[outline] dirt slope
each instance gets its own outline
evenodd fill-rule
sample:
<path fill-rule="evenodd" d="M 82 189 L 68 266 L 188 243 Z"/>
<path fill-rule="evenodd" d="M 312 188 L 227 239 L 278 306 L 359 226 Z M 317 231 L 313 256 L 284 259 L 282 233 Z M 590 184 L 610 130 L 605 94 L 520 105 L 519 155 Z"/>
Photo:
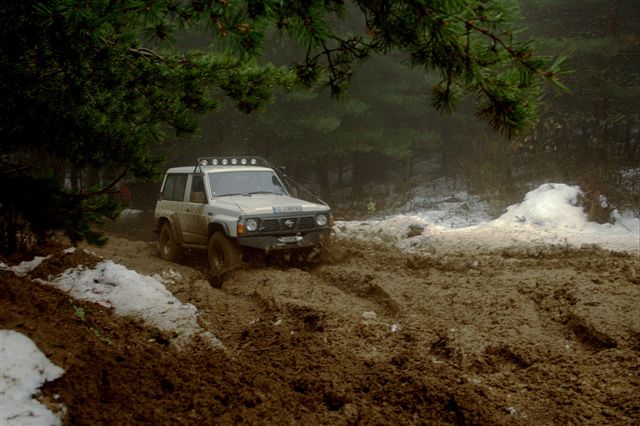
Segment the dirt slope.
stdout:
<path fill-rule="evenodd" d="M 225 343 L 226 351 L 212 351 L 197 343 L 179 353 L 161 334 L 132 320 L 119 318 L 100 306 L 70 301 L 64 294 L 6 274 L 1 277 L 0 327 L 16 329 L 30 336 L 51 359 L 66 370 L 64 377 L 46 386 L 44 396 L 67 406 L 66 424 L 209 424 L 213 423 L 324 424 L 637 424 L 640 420 L 640 283 L 637 257 L 595 249 L 575 250 L 554 247 L 514 248 L 497 252 L 468 251 L 412 256 L 387 247 L 342 240 L 336 243 L 326 264 L 310 270 L 278 266 L 262 261 L 229 277 L 219 289 L 208 283 L 204 258 L 195 256 L 180 264 L 166 263 L 157 256 L 154 243 L 112 237 L 106 248 L 90 250 L 146 274 L 177 272 L 183 277 L 167 285 L 180 300 L 194 304 L 201 312 L 201 323 Z M 45 276 L 75 261 L 46 262 L 35 275 Z M 76 314 L 80 305 L 87 314 L 83 321 Z"/>

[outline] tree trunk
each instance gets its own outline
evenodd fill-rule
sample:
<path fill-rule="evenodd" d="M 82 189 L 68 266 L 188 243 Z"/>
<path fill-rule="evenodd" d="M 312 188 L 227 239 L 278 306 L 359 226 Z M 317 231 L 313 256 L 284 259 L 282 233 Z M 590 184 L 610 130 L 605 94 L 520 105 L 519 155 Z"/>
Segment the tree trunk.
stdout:
<path fill-rule="evenodd" d="M 100 181 L 100 177 L 99 170 L 93 167 L 88 167 L 87 170 L 87 188 L 92 188 L 95 190 L 99 188 L 101 183 Z"/>
<path fill-rule="evenodd" d="M 320 188 L 320 192 L 322 199 L 330 197 L 329 170 L 327 162 L 322 160 L 321 160 L 315 162 L 315 170 L 318 181 Z"/>
<path fill-rule="evenodd" d="M 80 184 L 80 180 L 79 171 L 74 165 L 70 165 L 70 180 L 71 188 L 72 192 L 77 193 L 79 193 L 81 188 Z"/>
<path fill-rule="evenodd" d="M 352 189 L 354 197 L 358 198 L 364 196 L 364 186 L 366 182 L 367 178 L 367 173 L 368 163 L 366 160 L 366 154 L 359 152 L 354 152 L 351 156 L 353 166 Z"/>

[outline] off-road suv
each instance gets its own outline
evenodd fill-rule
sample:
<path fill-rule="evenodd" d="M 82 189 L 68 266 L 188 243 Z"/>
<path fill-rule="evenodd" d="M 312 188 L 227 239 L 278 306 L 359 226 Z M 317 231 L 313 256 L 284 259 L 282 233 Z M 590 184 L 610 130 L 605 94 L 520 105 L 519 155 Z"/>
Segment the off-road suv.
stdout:
<path fill-rule="evenodd" d="M 207 250 L 209 263 L 215 274 L 235 268 L 241 263 L 243 252 L 249 249 L 257 249 L 266 252 L 288 250 L 302 253 L 323 245 L 330 235 L 332 223 L 331 209 L 318 199 L 316 203 L 292 197 L 276 170 L 265 160 L 258 157 L 200 157 L 196 166 L 171 168 L 166 172 L 154 213 L 159 242 L 161 257 L 174 262 L 182 253 L 184 248 L 198 248 Z"/>

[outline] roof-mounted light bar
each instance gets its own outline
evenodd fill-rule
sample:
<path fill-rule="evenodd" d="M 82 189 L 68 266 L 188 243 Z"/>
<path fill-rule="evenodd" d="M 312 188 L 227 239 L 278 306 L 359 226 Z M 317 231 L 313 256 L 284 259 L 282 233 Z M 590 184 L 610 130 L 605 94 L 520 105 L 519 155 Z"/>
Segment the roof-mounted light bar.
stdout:
<path fill-rule="evenodd" d="M 257 165 L 270 167 L 270 165 L 267 161 L 260 157 L 250 156 L 235 156 L 233 157 L 202 157 L 198 158 L 198 165 L 203 166 L 213 165 L 216 166 L 225 166 L 229 165 L 234 166 L 240 165 L 245 166 L 249 165 L 252 166 L 257 166 Z"/>

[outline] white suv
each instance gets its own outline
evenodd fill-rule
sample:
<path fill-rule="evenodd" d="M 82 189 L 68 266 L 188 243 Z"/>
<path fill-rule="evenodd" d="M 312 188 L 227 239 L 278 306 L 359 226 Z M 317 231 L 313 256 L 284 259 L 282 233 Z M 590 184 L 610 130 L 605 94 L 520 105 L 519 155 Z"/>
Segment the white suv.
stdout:
<path fill-rule="evenodd" d="M 320 200 L 316 203 L 308 202 L 291 196 L 279 176 L 268 162 L 258 157 L 200 157 L 196 166 L 171 168 L 166 172 L 154 213 L 156 230 L 159 235 L 160 253 L 163 259 L 174 261 L 181 255 L 183 248 L 198 248 L 207 250 L 210 267 L 216 274 L 235 268 L 241 263 L 243 249 L 248 248 L 260 249 L 267 252 L 275 250 L 308 250 L 323 244 L 331 233 L 332 217 L 330 208 Z"/>

